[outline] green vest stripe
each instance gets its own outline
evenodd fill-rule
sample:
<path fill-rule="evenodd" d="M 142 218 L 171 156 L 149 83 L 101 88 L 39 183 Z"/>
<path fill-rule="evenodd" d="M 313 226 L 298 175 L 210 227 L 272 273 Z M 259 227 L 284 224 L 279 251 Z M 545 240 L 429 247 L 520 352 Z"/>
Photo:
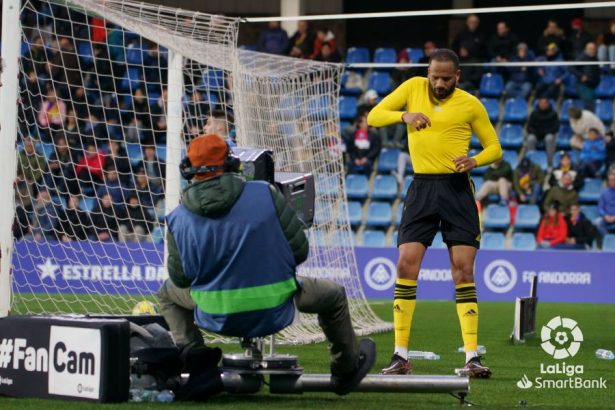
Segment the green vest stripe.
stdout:
<path fill-rule="evenodd" d="M 213 291 L 195 290 L 190 291 L 191 297 L 202 311 L 209 314 L 228 314 L 267 309 L 279 306 L 286 301 L 294 294 L 297 288 L 295 277 L 284 281 L 266 285 L 246 288 Z"/>

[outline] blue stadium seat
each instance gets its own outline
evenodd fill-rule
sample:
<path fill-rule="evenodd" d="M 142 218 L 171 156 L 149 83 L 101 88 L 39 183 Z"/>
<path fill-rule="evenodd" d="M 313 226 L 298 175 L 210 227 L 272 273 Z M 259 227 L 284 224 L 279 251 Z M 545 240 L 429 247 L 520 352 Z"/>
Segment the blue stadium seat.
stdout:
<path fill-rule="evenodd" d="M 362 88 L 358 87 L 348 87 L 347 84 L 349 77 L 356 75 L 362 76 L 360 75 L 362 74 L 355 72 L 357 71 L 346 71 L 342 74 L 341 81 L 341 88 L 340 92 L 343 94 L 348 94 L 357 95 L 362 93 L 363 92 Z"/>
<path fill-rule="evenodd" d="M 87 197 L 82 197 L 80 201 L 80 208 L 83 210 L 87 212 L 92 212 L 96 206 L 97 202 L 96 198 L 85 196 Z"/>
<path fill-rule="evenodd" d="M 525 99 L 521 98 L 511 98 L 506 100 L 504 108 L 503 119 L 504 122 L 509 122 L 522 123 L 526 121 L 528 117 L 528 112 L 527 103 Z"/>
<path fill-rule="evenodd" d="M 362 246 L 369 247 L 386 247 L 385 234 L 383 231 L 375 230 L 364 230 L 361 237 L 361 242 Z"/>
<path fill-rule="evenodd" d="M 478 149 L 482 147 L 477 137 L 474 133 L 472 133 L 470 141 L 470 148 L 474 149 Z"/>
<path fill-rule="evenodd" d="M 386 94 L 391 91 L 392 87 L 392 81 L 389 73 L 381 71 L 374 71 L 369 75 L 368 82 L 368 89 L 372 89 L 376 91 L 380 95 Z"/>
<path fill-rule="evenodd" d="M 296 131 L 296 126 L 294 122 L 284 122 L 279 124 L 279 129 L 282 134 L 287 137 L 290 137 L 294 135 Z"/>
<path fill-rule="evenodd" d="M 484 216 L 484 227 L 487 229 L 506 229 L 510 224 L 510 215 L 508 207 L 494 204 L 491 204 L 487 206 Z"/>
<path fill-rule="evenodd" d="M 348 201 L 347 208 L 348 210 L 349 222 L 351 226 L 359 226 L 362 222 L 362 207 L 360 201 Z"/>
<path fill-rule="evenodd" d="M 364 47 L 351 47 L 347 49 L 346 62 L 347 64 L 360 63 L 370 63 L 370 54 L 368 49 Z"/>
<path fill-rule="evenodd" d="M 317 199 L 315 204 L 314 215 L 314 224 L 319 225 L 331 223 L 333 222 L 332 202 L 327 200 Z"/>
<path fill-rule="evenodd" d="M 357 199 L 362 200 L 367 198 L 369 190 L 368 183 L 368 179 L 366 175 L 360 174 L 350 174 L 346 176 L 346 193 L 348 199 Z"/>
<path fill-rule="evenodd" d="M 560 108 L 559 113 L 560 122 L 568 124 L 569 122 L 569 116 L 568 111 L 570 107 L 574 107 L 583 108 L 584 104 L 582 100 L 578 99 L 568 98 L 563 100 Z"/>
<path fill-rule="evenodd" d="M 433 242 L 432 240 L 431 248 L 440 249 L 448 248 L 447 247 L 447 246 L 443 239 L 441 231 L 438 231 L 434 237 Z"/>
<path fill-rule="evenodd" d="M 475 176 L 473 174 L 471 178 L 474 184 L 474 189 L 475 193 L 479 191 L 484 182 L 484 178 L 481 176 Z"/>
<path fill-rule="evenodd" d="M 308 232 L 311 232 L 309 240 L 309 243 L 320 247 L 325 246 L 326 242 L 325 237 L 325 231 L 320 229 L 312 229 Z"/>
<path fill-rule="evenodd" d="M 93 53 L 92 47 L 92 43 L 85 41 L 77 41 L 76 48 L 77 54 L 80 60 L 86 67 L 90 67 L 93 63 L 94 58 Z"/>
<path fill-rule="evenodd" d="M 397 247 L 397 245 L 398 231 L 396 230 L 392 233 L 391 238 L 391 246 Z"/>
<path fill-rule="evenodd" d="M 580 207 L 581 211 L 590 222 L 592 222 L 599 217 L 599 213 L 598 206 L 594 205 L 583 205 Z"/>
<path fill-rule="evenodd" d="M 536 205 L 530 205 L 520 204 L 517 209 L 514 225 L 515 229 L 537 229 L 539 225 L 541 215 L 539 207 Z"/>
<path fill-rule="evenodd" d="M 500 130 L 500 141 L 503 148 L 507 148 L 520 149 L 523 143 L 523 127 L 519 124 L 508 124 L 503 124 Z"/>
<path fill-rule="evenodd" d="M 338 105 L 340 118 L 342 119 L 354 121 L 357 116 L 357 98 L 353 96 L 344 96 L 340 96 Z"/>
<path fill-rule="evenodd" d="M 413 180 L 413 176 L 411 175 L 406 175 L 404 178 L 402 188 L 400 192 L 400 198 L 405 198 L 408 190 Z"/>
<path fill-rule="evenodd" d="M 603 122 L 608 126 L 613 120 L 613 104 L 612 100 L 600 99 L 595 99 L 595 107 L 594 112 L 600 119 Z"/>
<path fill-rule="evenodd" d="M 280 97 L 279 112 L 283 120 L 289 121 L 293 121 L 300 116 L 299 108 L 301 104 L 301 101 L 298 97 L 287 95 Z"/>
<path fill-rule="evenodd" d="M 211 89 L 217 90 L 224 88 L 225 83 L 224 76 L 224 71 L 217 69 L 210 69 L 208 70 L 204 70 L 202 79 L 203 85 Z"/>
<path fill-rule="evenodd" d="M 503 153 L 503 159 L 510 164 L 511 168 L 514 170 L 518 164 L 519 160 L 518 156 L 518 152 L 513 150 L 504 150 Z"/>
<path fill-rule="evenodd" d="M 598 98 L 611 98 L 615 97 L 615 76 L 611 75 L 602 75 L 601 80 L 595 91 L 595 96 Z"/>
<path fill-rule="evenodd" d="M 482 234 L 480 245 L 481 249 L 496 250 L 500 250 L 505 248 L 505 237 L 503 233 L 499 232 L 486 232 Z"/>
<path fill-rule="evenodd" d="M 390 203 L 386 202 L 381 202 L 375 201 L 368 204 L 367 217 L 365 222 L 366 226 L 375 227 L 385 227 L 389 226 L 392 222 L 392 216 L 391 207 Z"/>
<path fill-rule="evenodd" d="M 391 63 L 393 64 L 397 62 L 397 54 L 395 48 L 380 48 L 376 49 L 374 53 L 374 63 Z"/>
<path fill-rule="evenodd" d="M 316 179 L 315 183 L 317 194 L 324 196 L 331 195 L 339 195 L 340 190 L 341 190 L 339 177 L 336 175 L 318 175 Z"/>
<path fill-rule="evenodd" d="M 379 155 L 378 160 L 378 168 L 377 166 L 378 173 L 389 173 L 397 170 L 397 163 L 400 152 L 400 149 L 382 149 Z"/>
<path fill-rule="evenodd" d="M 557 140 L 557 148 L 560 149 L 566 149 L 564 150 L 570 149 L 570 140 L 572 136 L 572 131 L 571 127 L 567 124 L 561 124 L 558 131 Z"/>
<path fill-rule="evenodd" d="M 398 204 L 395 217 L 395 225 L 398 226 L 400 225 L 401 220 L 403 213 L 404 202 L 402 201 L 401 200 Z"/>
<path fill-rule="evenodd" d="M 603 183 L 602 179 L 596 178 L 585 178 L 584 184 L 579 193 L 579 201 L 583 203 L 597 203 L 600 197 Z"/>
<path fill-rule="evenodd" d="M 608 234 L 604 236 L 603 241 L 602 250 L 608 252 L 615 252 L 615 234 Z"/>
<path fill-rule="evenodd" d="M 126 147 L 127 155 L 133 165 L 136 165 L 142 158 L 142 146 L 136 143 L 127 143 L 125 147 Z"/>
<path fill-rule="evenodd" d="M 499 119 L 500 113 L 499 101 L 495 98 L 481 98 L 480 101 L 485 107 L 492 123 L 497 123 Z"/>
<path fill-rule="evenodd" d="M 164 161 L 166 162 L 167 154 L 167 146 L 165 145 L 159 144 L 157 145 L 156 146 L 156 154 L 159 160 Z"/>
<path fill-rule="evenodd" d="M 536 240 L 534 234 L 525 232 L 515 232 L 512 237 L 512 248 L 518 250 L 536 250 Z"/>
<path fill-rule="evenodd" d="M 567 75 L 564 79 L 563 83 L 564 93 L 564 97 L 567 98 L 578 98 L 577 85 L 577 80 L 576 76 L 572 75 Z"/>
<path fill-rule="evenodd" d="M 121 91 L 132 93 L 137 88 L 141 85 L 141 69 L 132 67 L 129 67 L 124 74 L 120 86 Z"/>
<path fill-rule="evenodd" d="M 316 119 L 323 120 L 329 117 L 331 114 L 330 105 L 331 107 L 331 101 L 328 95 L 321 95 L 319 96 L 315 96 L 309 99 L 307 105 L 308 110 L 308 114 L 311 119 Z"/>
<path fill-rule="evenodd" d="M 335 246 L 335 245 L 340 246 L 353 246 L 356 244 L 354 232 L 347 230 L 334 230 L 331 234 L 330 239 L 330 243 Z"/>
<path fill-rule="evenodd" d="M 416 63 L 418 63 L 420 59 L 424 57 L 424 52 L 422 48 L 407 48 L 406 51 L 411 62 Z"/>
<path fill-rule="evenodd" d="M 537 165 L 544 171 L 546 171 L 549 166 L 547 159 L 547 156 L 545 151 L 527 151 L 525 155 L 528 159 L 529 158 L 531 162 Z"/>
<path fill-rule="evenodd" d="M 398 196 L 398 190 L 397 181 L 395 177 L 391 175 L 377 175 L 374 181 L 373 188 L 370 194 L 370 198 L 377 199 L 391 200 Z"/>
<path fill-rule="evenodd" d="M 504 87 L 504 83 L 503 79 L 501 75 L 496 73 L 485 73 L 481 79 L 479 93 L 481 97 L 494 97 L 499 98 L 503 91 Z"/>
<path fill-rule="evenodd" d="M 157 244 L 162 244 L 164 241 L 164 230 L 162 227 L 158 226 L 153 229 L 151 233 L 152 243 Z"/>

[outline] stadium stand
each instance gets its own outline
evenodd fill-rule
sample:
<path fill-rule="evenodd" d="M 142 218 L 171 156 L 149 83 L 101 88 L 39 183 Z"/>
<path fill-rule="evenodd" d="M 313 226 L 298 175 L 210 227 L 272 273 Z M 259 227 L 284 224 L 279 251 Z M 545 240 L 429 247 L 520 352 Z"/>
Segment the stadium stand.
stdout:
<path fill-rule="evenodd" d="M 382 247 L 386 246 L 385 235 L 384 231 L 372 230 L 364 230 L 361 236 L 361 241 L 360 241 L 363 246 L 374 247 Z"/>
<path fill-rule="evenodd" d="M 523 204 L 518 206 L 515 219 L 514 226 L 515 229 L 537 229 L 539 225 L 541 216 L 539 207 L 536 205 L 529 205 Z"/>
<path fill-rule="evenodd" d="M 346 194 L 348 199 L 356 199 L 363 200 L 367 198 L 369 193 L 368 180 L 367 176 L 362 174 L 350 174 L 346 176 Z"/>
<path fill-rule="evenodd" d="M 374 180 L 373 186 L 370 192 L 370 197 L 374 199 L 385 200 L 392 200 L 398 196 L 398 190 L 397 181 L 395 177 L 391 175 L 377 175 Z"/>
<path fill-rule="evenodd" d="M 479 93 L 481 97 L 491 97 L 498 98 L 502 95 L 504 88 L 504 83 L 503 78 L 500 74 L 494 73 L 485 73 L 481 78 L 480 84 Z"/>
<path fill-rule="evenodd" d="M 503 233 L 499 232 L 484 232 L 481 238 L 481 249 L 498 250 L 505 249 L 505 237 Z"/>
<path fill-rule="evenodd" d="M 522 232 L 515 232 L 512 237 L 512 249 L 521 250 L 536 250 L 536 240 L 534 234 L 530 233 Z"/>
<path fill-rule="evenodd" d="M 484 217 L 484 225 L 486 229 L 507 229 L 510 224 L 510 215 L 508 207 L 494 204 L 491 204 L 487 206 Z"/>
<path fill-rule="evenodd" d="M 369 227 L 374 227 L 387 228 L 392 222 L 392 216 L 391 205 L 386 202 L 378 202 L 374 201 L 369 203 L 367 211 L 367 216 L 365 221 L 365 225 Z"/>

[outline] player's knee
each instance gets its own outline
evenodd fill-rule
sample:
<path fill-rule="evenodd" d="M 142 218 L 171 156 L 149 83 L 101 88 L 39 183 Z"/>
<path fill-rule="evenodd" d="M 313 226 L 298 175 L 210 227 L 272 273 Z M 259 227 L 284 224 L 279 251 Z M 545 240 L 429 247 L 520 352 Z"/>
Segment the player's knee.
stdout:
<path fill-rule="evenodd" d="M 411 259 L 407 258 L 400 257 L 397 264 L 397 269 L 398 277 L 406 279 L 415 279 L 418 273 L 419 264 Z"/>
<path fill-rule="evenodd" d="M 158 300 L 161 305 L 170 302 L 170 298 L 169 295 L 166 284 L 167 285 L 166 280 L 161 287 L 159 289 L 156 295 L 156 296 Z"/>
<path fill-rule="evenodd" d="M 470 262 L 458 262 L 453 265 L 453 269 L 457 278 L 459 278 L 459 282 L 464 283 L 468 283 L 473 281 L 474 265 Z"/>
<path fill-rule="evenodd" d="M 334 305 L 338 306 L 347 303 L 347 299 L 345 287 L 339 284 L 336 283 L 335 282 L 330 291 L 331 299 L 332 300 Z"/>

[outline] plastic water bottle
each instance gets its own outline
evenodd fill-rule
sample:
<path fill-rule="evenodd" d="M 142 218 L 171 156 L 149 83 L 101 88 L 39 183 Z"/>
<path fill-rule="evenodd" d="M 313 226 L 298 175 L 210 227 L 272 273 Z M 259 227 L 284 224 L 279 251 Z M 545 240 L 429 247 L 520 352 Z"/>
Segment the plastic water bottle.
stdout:
<path fill-rule="evenodd" d="M 162 391 L 151 389 L 146 389 L 139 388 L 135 389 L 130 389 L 130 401 L 135 402 L 162 402 L 164 403 L 173 402 L 175 397 L 173 392 L 169 390 L 162 390 Z"/>
<path fill-rule="evenodd" d="M 156 401 L 159 402 L 164 403 L 173 402 L 175 398 L 174 394 L 172 391 L 168 390 L 162 390 L 156 397 Z"/>
<path fill-rule="evenodd" d="M 437 354 L 433 352 L 425 351 L 408 351 L 408 359 L 413 360 L 440 360 L 440 356 Z"/>
<path fill-rule="evenodd" d="M 595 354 L 598 359 L 610 360 L 614 360 L 615 359 L 615 355 L 612 351 L 604 349 L 600 349 L 596 350 Z"/>
<path fill-rule="evenodd" d="M 479 355 L 483 355 L 487 353 L 486 347 L 482 345 L 478 345 L 477 348 L 477 352 Z M 457 352 L 461 353 L 465 353 L 465 351 L 464 346 L 462 346 L 457 349 Z"/>

